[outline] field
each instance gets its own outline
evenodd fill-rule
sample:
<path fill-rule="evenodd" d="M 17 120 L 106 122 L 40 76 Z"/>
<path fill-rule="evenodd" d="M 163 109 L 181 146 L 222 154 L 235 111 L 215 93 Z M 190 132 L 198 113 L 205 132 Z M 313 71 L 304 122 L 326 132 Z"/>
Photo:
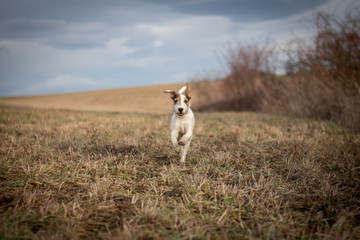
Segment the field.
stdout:
<path fill-rule="evenodd" d="M 330 122 L 255 113 L 197 113 L 195 135 L 185 165 L 180 164 L 178 155 L 171 145 L 169 136 L 170 112 L 166 114 L 54 110 L 2 107 L 0 113 L 0 239 L 189 239 L 231 239 L 235 238 L 256 239 L 306 239 L 310 238 L 355 239 L 360 235 L 360 135 L 341 128 Z"/>
<path fill-rule="evenodd" d="M 181 88 L 184 84 L 166 84 L 164 85 L 158 85 L 139 87 L 102 90 L 49 95 L 30 96 L 18 97 L 0 98 L 0 106 L 25 107 L 45 109 L 57 109 L 61 110 L 65 109 L 70 110 L 93 111 L 127 112 L 152 113 L 167 113 L 171 107 L 171 102 L 168 95 L 162 94 L 166 89 L 177 90 Z M 196 98 L 192 100 L 196 104 L 197 99 Z"/>

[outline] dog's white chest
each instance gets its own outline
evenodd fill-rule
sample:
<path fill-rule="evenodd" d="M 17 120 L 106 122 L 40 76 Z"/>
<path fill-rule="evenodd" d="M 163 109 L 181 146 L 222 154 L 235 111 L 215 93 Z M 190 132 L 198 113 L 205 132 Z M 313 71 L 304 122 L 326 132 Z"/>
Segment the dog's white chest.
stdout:
<path fill-rule="evenodd" d="M 184 133 L 186 132 L 188 128 L 188 124 L 185 123 L 187 122 L 181 121 L 179 123 L 179 128 L 178 126 L 179 132 L 180 135 L 186 134 Z"/>
<path fill-rule="evenodd" d="M 192 131 L 194 127 L 194 117 L 192 112 L 190 108 L 189 111 L 187 115 L 183 117 L 177 117 L 175 113 L 172 117 L 172 119 L 171 130 L 179 133 L 179 135 L 183 135 L 184 134 L 190 130 Z"/>
<path fill-rule="evenodd" d="M 172 120 L 171 129 L 172 130 L 173 130 L 179 133 L 179 135 L 183 135 L 187 130 L 187 125 L 188 125 L 186 121 L 184 120 L 186 119 L 181 119 L 176 117 L 175 115 Z"/>

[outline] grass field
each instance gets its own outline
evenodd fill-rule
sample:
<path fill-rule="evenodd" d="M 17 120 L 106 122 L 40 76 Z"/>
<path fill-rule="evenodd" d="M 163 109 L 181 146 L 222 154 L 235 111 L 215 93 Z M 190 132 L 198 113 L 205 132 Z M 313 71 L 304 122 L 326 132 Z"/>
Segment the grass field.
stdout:
<path fill-rule="evenodd" d="M 37 239 L 213 239 L 226 239 L 243 237 L 249 239 L 305 239 L 309 238 L 356 239 L 360 234 L 360 135 L 346 131 L 331 123 L 297 118 L 249 113 L 197 113 L 195 135 L 185 165 L 180 165 L 178 155 L 171 146 L 169 135 L 170 114 L 84 112 L 52 110 L 37 110 L 13 108 L 0 108 L 0 239 L 32 238 Z"/>

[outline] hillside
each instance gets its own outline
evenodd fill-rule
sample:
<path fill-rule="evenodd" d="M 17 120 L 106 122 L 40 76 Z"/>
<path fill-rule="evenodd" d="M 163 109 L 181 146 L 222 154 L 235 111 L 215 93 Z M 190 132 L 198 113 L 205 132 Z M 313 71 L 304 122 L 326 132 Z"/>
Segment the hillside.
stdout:
<path fill-rule="evenodd" d="M 7 106 L 26 107 L 46 109 L 58 109 L 79 110 L 102 111 L 120 112 L 161 113 L 166 113 L 171 111 L 171 102 L 168 95 L 163 94 L 163 91 L 167 89 L 178 90 L 185 84 L 168 84 L 166 85 L 159 85 L 140 87 L 105 90 L 83 92 L 63 94 L 21 97 L 7 98 L 0 98 L 0 105 Z M 194 89 L 194 97 L 191 104 L 196 104 L 196 89 Z"/>

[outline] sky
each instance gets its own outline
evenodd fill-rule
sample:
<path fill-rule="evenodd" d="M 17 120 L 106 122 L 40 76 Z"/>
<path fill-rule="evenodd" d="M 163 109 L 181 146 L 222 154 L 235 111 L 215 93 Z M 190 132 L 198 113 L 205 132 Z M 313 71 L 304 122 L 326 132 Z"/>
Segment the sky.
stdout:
<path fill-rule="evenodd" d="M 16 96 L 61 93 L 184 82 L 208 77 L 215 78 L 226 74 L 226 68 L 221 60 L 221 52 L 227 44 L 240 43 L 261 45 L 267 42 L 285 47 L 295 36 L 301 37 L 309 35 L 312 30 L 311 20 L 315 11 L 320 10 L 340 15 L 347 6 L 359 5 L 356 0 L 169 0 L 22 0 L 0 0 L 0 96 Z"/>

